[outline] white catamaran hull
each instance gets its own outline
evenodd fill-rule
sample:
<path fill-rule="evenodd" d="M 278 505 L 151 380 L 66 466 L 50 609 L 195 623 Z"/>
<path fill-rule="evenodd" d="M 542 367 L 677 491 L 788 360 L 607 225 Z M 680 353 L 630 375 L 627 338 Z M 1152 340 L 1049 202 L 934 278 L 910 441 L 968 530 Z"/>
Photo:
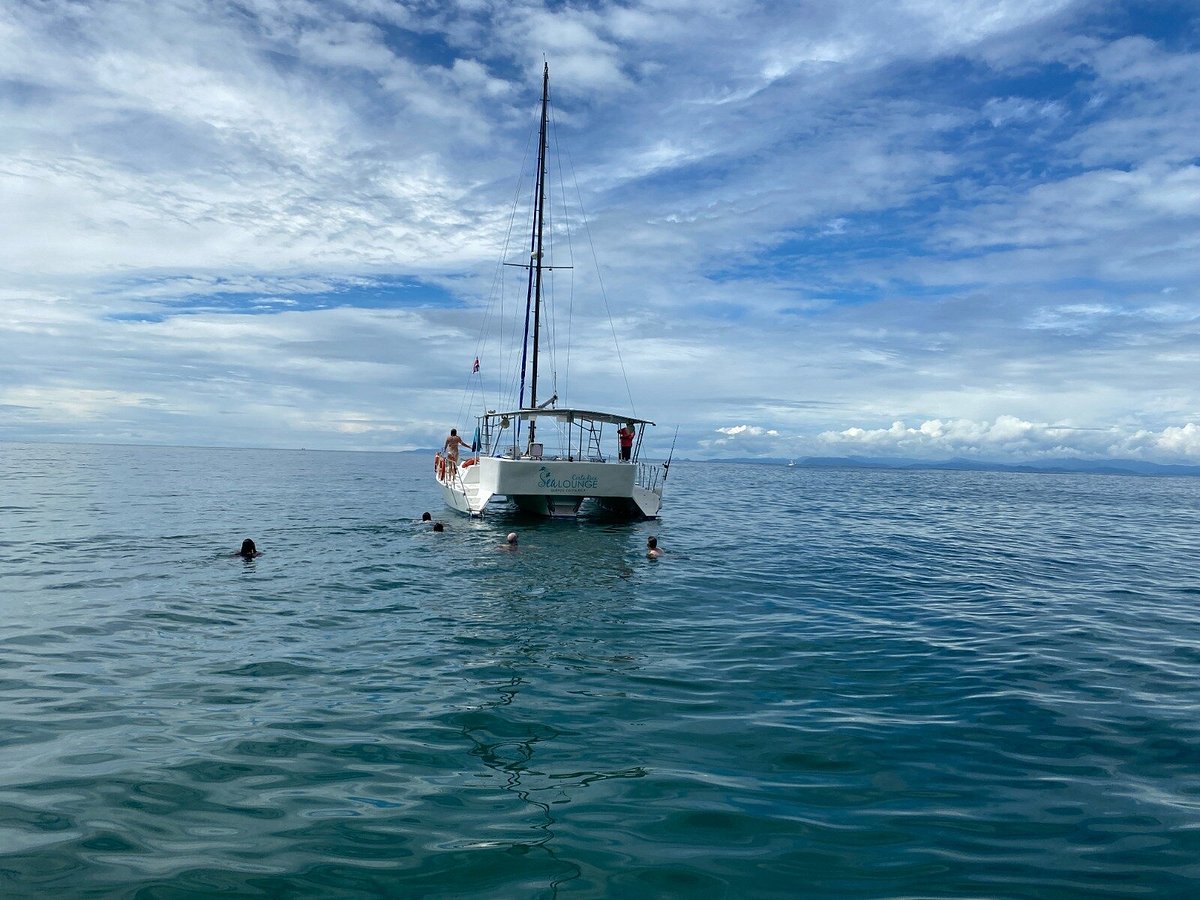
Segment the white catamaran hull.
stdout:
<path fill-rule="evenodd" d="M 643 518 L 657 518 L 661 508 L 661 491 L 639 484 L 637 479 L 643 467 L 636 464 L 583 461 L 497 458 L 482 457 L 476 462 L 447 473 L 439 481 L 446 504 L 457 511 L 479 516 L 493 497 L 505 496 L 524 512 L 543 516 L 568 518 L 578 516 L 585 500 L 594 500 L 603 512 L 619 516 Z"/>

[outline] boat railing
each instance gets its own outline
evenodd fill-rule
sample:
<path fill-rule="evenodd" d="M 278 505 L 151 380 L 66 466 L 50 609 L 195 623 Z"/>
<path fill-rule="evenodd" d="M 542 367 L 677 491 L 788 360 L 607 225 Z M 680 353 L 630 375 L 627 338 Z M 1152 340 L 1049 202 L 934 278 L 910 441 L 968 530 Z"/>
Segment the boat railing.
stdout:
<path fill-rule="evenodd" d="M 636 482 L 638 486 L 650 491 L 657 493 L 661 492 L 665 474 L 662 464 L 655 464 L 639 462 L 637 466 Z"/>
<path fill-rule="evenodd" d="M 467 487 L 462 477 L 462 472 L 461 468 L 456 467 L 453 473 L 454 485 L 455 489 L 465 497 L 467 497 Z M 468 502 L 468 508 L 469 506 L 469 499 Z"/>
<path fill-rule="evenodd" d="M 456 483 L 460 489 L 465 491 L 465 483 L 462 478 L 463 469 L 475 464 L 478 460 L 478 456 L 472 456 L 460 461 L 453 461 L 445 454 L 439 451 L 435 455 L 435 470 L 438 480 L 448 484 L 452 482 Z"/>

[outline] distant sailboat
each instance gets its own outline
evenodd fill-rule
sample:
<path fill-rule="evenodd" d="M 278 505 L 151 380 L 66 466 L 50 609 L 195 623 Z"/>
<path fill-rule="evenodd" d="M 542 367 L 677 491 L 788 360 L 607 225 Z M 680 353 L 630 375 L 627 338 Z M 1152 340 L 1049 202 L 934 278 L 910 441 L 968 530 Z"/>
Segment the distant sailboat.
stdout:
<path fill-rule="evenodd" d="M 525 335 L 520 347 L 521 365 L 515 406 L 503 411 L 489 409 L 478 417 L 471 457 L 460 463 L 440 452 L 435 459 L 435 474 L 448 507 L 479 517 L 494 498 L 506 497 L 522 511 L 548 517 L 578 517 L 586 501 L 606 515 L 627 518 L 657 518 L 669 465 L 638 462 L 646 429 L 655 423 L 626 413 L 555 407 L 559 397 L 556 389 L 548 400 L 538 403 L 539 369 L 543 324 L 543 273 L 557 268 L 544 259 L 543 233 L 546 216 L 546 159 L 549 98 L 548 64 L 544 67 L 538 152 L 529 256 L 520 265 L 529 271 L 525 311 Z M 526 404 L 526 361 L 530 363 L 529 398 Z M 615 440 L 605 449 L 605 426 Z"/>

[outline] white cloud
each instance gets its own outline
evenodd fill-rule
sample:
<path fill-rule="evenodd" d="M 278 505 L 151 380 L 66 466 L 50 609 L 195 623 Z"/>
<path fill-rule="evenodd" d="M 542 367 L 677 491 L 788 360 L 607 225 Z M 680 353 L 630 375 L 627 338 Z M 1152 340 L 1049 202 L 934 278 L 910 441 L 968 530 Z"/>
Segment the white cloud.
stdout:
<path fill-rule="evenodd" d="M 771 429 L 765 429 L 759 426 L 743 425 L 724 427 L 715 430 L 731 437 L 742 435 L 757 437 L 765 435 L 778 436 L 778 431 Z"/>
<path fill-rule="evenodd" d="M 110 390 L 99 390 L 80 387 L 28 386 L 0 388 L 0 407 L 7 406 L 22 411 L 22 416 L 40 422 L 56 422 L 66 419 L 96 420 L 112 416 L 122 407 L 141 407 L 158 404 L 163 399 L 159 395 L 148 393 L 129 393 Z"/>
<path fill-rule="evenodd" d="M 1157 434 L 1149 433 L 1144 436 L 1153 443 L 1155 448 L 1169 454 L 1192 460 L 1200 460 L 1200 425 L 1189 423 L 1181 427 L 1177 426 L 1170 426 Z M 1139 438 L 1144 434 L 1139 432 Z"/>
<path fill-rule="evenodd" d="M 1032 0 L 784 5 L 728 0 L 569 4 L 314 2 L 51 2 L 0 7 L 0 192 L 6 199 L 0 222 L 0 394 L 6 435 L 310 446 L 402 446 L 435 442 L 460 409 L 461 361 L 472 357 L 482 308 L 504 237 L 517 164 L 529 143 L 543 51 L 551 63 L 557 133 L 572 157 L 591 232 L 576 235 L 575 351 L 556 374 L 589 403 L 613 402 L 680 429 L 681 453 L 784 456 L 849 447 L 925 453 L 1194 455 L 1200 310 L 1200 97 L 1194 89 L 1200 54 L 1137 32 L 1137 14 Z M 600 316 L 592 246 L 616 320 Z M 1196 26 L 1196 15 L 1178 9 L 1178 34 Z"/>
<path fill-rule="evenodd" d="M 1190 422 L 1183 426 L 1170 426 L 1160 431 L 1084 428 L 1066 424 L 1028 422 L 1012 416 L 999 416 L 994 421 L 928 420 L 914 427 L 897 420 L 886 428 L 868 429 L 854 427 L 838 432 L 823 432 L 818 438 L 832 452 L 877 456 L 893 456 L 933 459 L 960 457 L 985 461 L 1031 461 L 1060 457 L 1096 459 L 1119 457 L 1164 462 L 1200 463 L 1200 426 Z"/>

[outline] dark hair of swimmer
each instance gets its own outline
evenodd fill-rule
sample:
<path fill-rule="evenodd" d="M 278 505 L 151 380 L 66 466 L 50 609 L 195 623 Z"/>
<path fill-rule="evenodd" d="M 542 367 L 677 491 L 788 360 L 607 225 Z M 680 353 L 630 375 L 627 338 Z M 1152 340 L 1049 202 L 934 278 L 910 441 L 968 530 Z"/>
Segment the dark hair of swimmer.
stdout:
<path fill-rule="evenodd" d="M 423 522 L 430 521 L 432 517 L 430 512 L 424 512 L 421 519 Z"/>
<path fill-rule="evenodd" d="M 252 539 L 247 538 L 242 543 L 240 550 L 238 551 L 238 555 L 248 558 L 256 556 L 258 551 L 254 542 Z"/>
<path fill-rule="evenodd" d="M 433 531 L 440 532 L 444 531 L 444 525 L 440 522 L 435 522 L 433 526 Z"/>
<path fill-rule="evenodd" d="M 650 549 L 657 549 L 657 541 L 656 537 L 649 537 L 647 541 L 647 547 Z"/>

